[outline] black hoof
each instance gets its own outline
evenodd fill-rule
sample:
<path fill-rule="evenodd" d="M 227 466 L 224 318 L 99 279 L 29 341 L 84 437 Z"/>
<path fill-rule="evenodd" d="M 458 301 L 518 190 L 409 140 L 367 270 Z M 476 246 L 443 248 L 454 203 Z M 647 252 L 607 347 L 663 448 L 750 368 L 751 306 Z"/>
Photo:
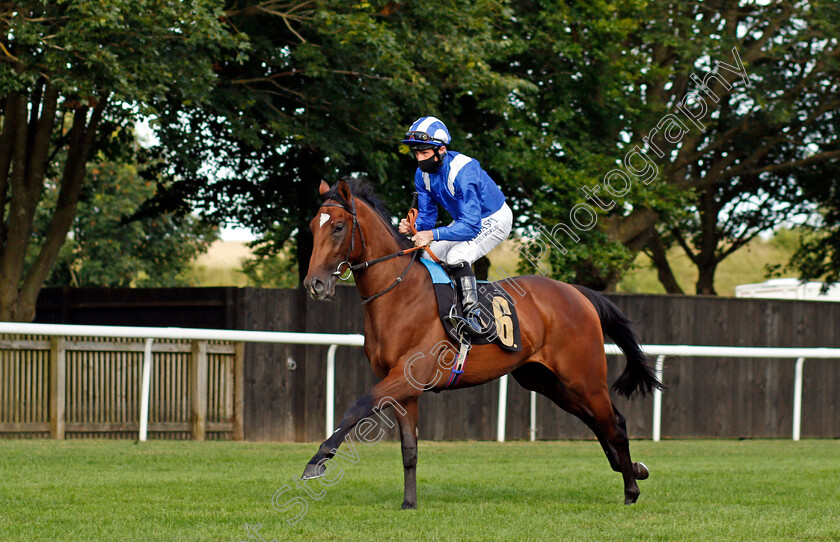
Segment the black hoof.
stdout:
<path fill-rule="evenodd" d="M 638 499 L 640 493 L 638 492 L 634 493 L 630 493 L 626 492 L 625 495 L 625 505 L 627 505 L 634 504 Z"/>
<path fill-rule="evenodd" d="M 410 503 L 406 501 L 404 501 L 401 507 L 403 510 L 412 509 L 412 510 L 417 508 L 417 507 L 416 503 Z"/>
<path fill-rule="evenodd" d="M 649 470 L 642 462 L 638 462 L 634 464 L 634 472 L 636 480 L 646 480 L 649 476 Z"/>
<path fill-rule="evenodd" d="M 301 479 L 305 480 L 310 479 L 319 478 L 325 475 L 326 469 L 325 465 L 322 463 L 320 464 L 307 464 Z"/>

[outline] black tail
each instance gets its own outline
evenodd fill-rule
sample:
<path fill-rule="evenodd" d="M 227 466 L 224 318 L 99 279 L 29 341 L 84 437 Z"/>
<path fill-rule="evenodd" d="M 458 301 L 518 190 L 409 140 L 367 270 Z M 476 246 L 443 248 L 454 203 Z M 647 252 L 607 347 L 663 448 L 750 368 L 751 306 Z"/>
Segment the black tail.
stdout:
<path fill-rule="evenodd" d="M 654 388 L 662 390 L 664 386 L 656 377 L 639 345 L 639 340 L 632 328 L 630 320 L 619 310 L 617 306 L 604 296 L 590 289 L 580 286 L 575 286 L 594 306 L 599 316 L 604 334 L 610 337 L 626 356 L 627 362 L 625 369 L 613 385 L 613 389 L 618 393 L 630 398 L 635 392 L 643 396 L 652 392 Z"/>

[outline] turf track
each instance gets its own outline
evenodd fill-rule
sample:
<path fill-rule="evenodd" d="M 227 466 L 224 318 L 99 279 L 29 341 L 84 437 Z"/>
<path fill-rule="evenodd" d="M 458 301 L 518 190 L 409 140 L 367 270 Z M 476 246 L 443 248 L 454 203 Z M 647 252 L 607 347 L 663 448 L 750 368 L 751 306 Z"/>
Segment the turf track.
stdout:
<path fill-rule="evenodd" d="M 639 483 L 643 494 L 635 506 L 623 506 L 621 478 L 610 470 L 595 441 L 420 443 L 418 511 L 402 511 L 402 469 L 398 442 L 381 442 L 371 446 L 356 445 L 358 460 L 337 459 L 342 469 L 331 474 L 342 477 L 329 488 L 310 480 L 311 496 L 293 483 L 317 445 L 152 441 L 141 445 L 128 441 L 0 441 L 0 541 L 62 540 L 251 541 L 244 524 L 263 524 L 259 532 L 264 540 L 357 540 L 361 541 L 482 540 L 840 540 L 840 440 L 662 441 L 632 441 L 631 452 L 651 468 L 651 479 Z M 303 509 L 295 504 L 281 512 L 272 507 L 272 495 L 284 486 L 292 488 L 275 499 L 280 509 L 294 497 L 307 502 L 307 513 L 292 526 L 287 521 Z"/>

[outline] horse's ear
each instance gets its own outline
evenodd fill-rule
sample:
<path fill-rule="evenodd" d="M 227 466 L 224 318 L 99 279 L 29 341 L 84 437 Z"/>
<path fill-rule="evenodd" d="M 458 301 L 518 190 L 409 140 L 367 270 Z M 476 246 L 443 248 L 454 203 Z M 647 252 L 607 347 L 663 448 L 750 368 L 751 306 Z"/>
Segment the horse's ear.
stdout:
<path fill-rule="evenodd" d="M 338 193 L 346 202 L 350 202 L 352 200 L 352 196 L 351 191 L 349 186 L 344 179 L 341 179 L 338 184 Z"/>
<path fill-rule="evenodd" d="M 330 190 L 330 186 L 329 185 L 326 181 L 322 180 L 319 187 L 319 193 L 322 197 Z"/>

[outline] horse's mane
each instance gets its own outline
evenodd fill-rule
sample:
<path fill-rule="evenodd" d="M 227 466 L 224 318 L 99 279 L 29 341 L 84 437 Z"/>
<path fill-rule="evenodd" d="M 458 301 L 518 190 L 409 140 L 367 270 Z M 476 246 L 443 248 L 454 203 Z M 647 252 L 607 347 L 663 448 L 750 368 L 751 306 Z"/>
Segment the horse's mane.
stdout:
<path fill-rule="evenodd" d="M 391 220 L 391 215 L 387 208 L 380 198 L 375 194 L 373 185 L 366 178 L 344 178 L 343 180 L 347 183 L 354 198 L 360 199 L 373 209 L 383 220 L 390 232 L 401 248 L 408 248 L 414 245 L 394 227 Z M 339 194 L 338 187 L 338 183 L 336 183 L 323 195 L 323 199 L 333 199 L 344 205 L 350 204 Z"/>

